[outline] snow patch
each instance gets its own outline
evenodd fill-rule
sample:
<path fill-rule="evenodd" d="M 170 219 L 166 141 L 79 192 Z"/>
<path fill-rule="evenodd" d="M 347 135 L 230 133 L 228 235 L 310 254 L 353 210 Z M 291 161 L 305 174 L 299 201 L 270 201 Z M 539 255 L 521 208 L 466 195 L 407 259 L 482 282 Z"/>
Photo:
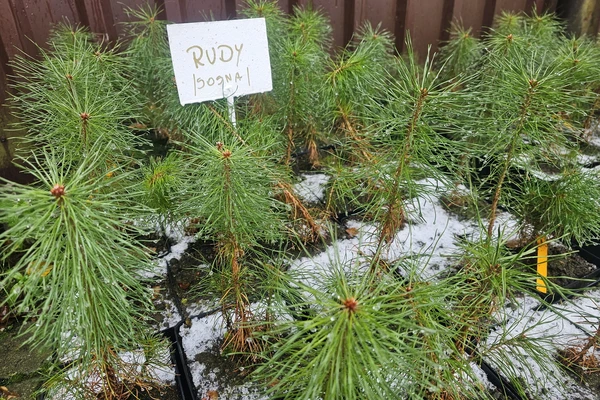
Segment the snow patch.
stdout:
<path fill-rule="evenodd" d="M 300 198 L 309 203 L 317 203 L 323 200 L 325 196 L 325 188 L 330 179 L 328 175 L 319 173 L 315 174 L 310 174 L 304 173 L 299 176 L 304 180 L 294 185 L 295 192 Z"/>

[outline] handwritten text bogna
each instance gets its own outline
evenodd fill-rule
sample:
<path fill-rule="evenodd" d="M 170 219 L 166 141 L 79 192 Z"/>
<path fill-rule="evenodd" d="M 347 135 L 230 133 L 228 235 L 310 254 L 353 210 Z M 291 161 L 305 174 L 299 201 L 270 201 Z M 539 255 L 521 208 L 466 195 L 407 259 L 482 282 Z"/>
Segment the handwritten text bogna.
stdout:
<path fill-rule="evenodd" d="M 198 45 L 194 45 L 187 48 L 186 51 L 191 56 L 191 60 L 200 74 L 202 71 L 202 67 L 219 64 L 235 64 L 236 69 L 239 65 L 240 59 L 244 45 L 243 43 L 230 45 L 226 44 L 221 44 L 214 46 L 203 47 Z M 220 87 L 224 88 L 226 84 L 237 85 L 245 79 L 249 87 L 251 85 L 250 76 L 250 70 L 247 66 L 244 71 L 237 70 L 234 72 L 215 74 L 209 76 L 193 74 L 194 90 L 194 96 L 198 96 L 199 92 L 206 88 Z M 233 86 L 231 91 L 235 92 Z"/>

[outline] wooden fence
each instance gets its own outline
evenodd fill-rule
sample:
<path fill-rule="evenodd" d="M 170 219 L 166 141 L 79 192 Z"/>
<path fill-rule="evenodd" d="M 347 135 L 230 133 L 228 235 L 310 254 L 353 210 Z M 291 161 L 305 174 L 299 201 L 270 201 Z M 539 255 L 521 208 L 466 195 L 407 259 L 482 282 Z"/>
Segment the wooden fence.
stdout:
<path fill-rule="evenodd" d="M 246 0 L 0 0 L 0 103 L 5 101 L 7 89 L 7 76 L 13 74 L 8 62 L 19 50 L 31 55 L 37 52 L 36 44 L 44 45 L 53 24 L 67 20 L 73 23 L 87 26 L 94 32 L 105 35 L 110 40 L 116 39 L 124 30 L 123 22 L 129 20 L 125 9 L 148 3 L 157 5 L 163 10 L 162 17 L 173 22 L 186 22 L 235 18 Z M 448 37 L 448 29 L 452 20 L 459 19 L 466 26 L 471 26 L 477 35 L 483 27 L 490 26 L 495 15 L 503 11 L 529 11 L 535 6 L 539 10 L 555 10 L 560 0 L 278 0 L 279 5 L 284 11 L 291 12 L 295 6 L 304 6 L 308 3 L 320 8 L 330 17 L 334 30 L 335 45 L 342 46 L 351 38 L 353 32 L 363 21 L 368 20 L 375 24 L 381 23 L 382 27 L 395 34 L 398 47 L 402 48 L 406 31 L 410 32 L 415 49 L 422 55 L 430 44 L 435 48 Z"/>

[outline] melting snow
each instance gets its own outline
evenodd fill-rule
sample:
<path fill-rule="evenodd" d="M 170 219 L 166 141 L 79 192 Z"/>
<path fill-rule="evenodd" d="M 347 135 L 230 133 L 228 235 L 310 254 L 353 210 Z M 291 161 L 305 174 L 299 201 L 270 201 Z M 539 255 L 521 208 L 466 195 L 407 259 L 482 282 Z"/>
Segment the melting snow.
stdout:
<path fill-rule="evenodd" d="M 304 174 L 300 174 L 303 180 L 295 185 L 294 188 L 296 193 L 300 198 L 309 203 L 317 203 L 323 200 L 325 193 L 325 189 L 326 185 L 330 179 L 328 175 L 320 173 L 312 174 L 302 173 Z"/>

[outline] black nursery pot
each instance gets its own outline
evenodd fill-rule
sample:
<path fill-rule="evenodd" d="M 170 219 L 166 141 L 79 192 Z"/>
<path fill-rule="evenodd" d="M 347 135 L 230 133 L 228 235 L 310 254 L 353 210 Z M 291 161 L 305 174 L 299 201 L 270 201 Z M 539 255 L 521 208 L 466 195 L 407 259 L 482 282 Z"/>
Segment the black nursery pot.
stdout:
<path fill-rule="evenodd" d="M 594 245 L 590 245 L 576 246 L 579 250 L 579 255 L 587 261 L 595 265 L 600 269 L 600 244 L 596 244 Z"/>
<path fill-rule="evenodd" d="M 175 371 L 175 384 L 180 400 L 198 400 L 197 394 L 191 373 L 187 364 L 186 357 L 183 347 L 181 336 L 179 334 L 179 330 L 184 321 L 180 321 L 179 323 L 172 327 L 160 331 L 160 334 L 164 335 L 170 342 L 170 358 Z M 47 396 L 43 393 L 38 395 L 36 400 L 45 400 Z"/>
<path fill-rule="evenodd" d="M 188 366 L 185 353 L 184 351 L 181 337 L 179 333 L 180 328 L 184 321 L 181 321 L 174 326 L 160 332 L 171 341 L 171 361 L 174 365 L 176 385 L 180 395 L 181 400 L 198 400 L 197 394 L 191 373 Z"/>
<path fill-rule="evenodd" d="M 564 288 L 575 291 L 593 287 L 600 285 L 600 244 L 592 245 L 579 245 L 572 241 L 572 246 L 584 260 L 596 266 L 595 270 L 588 274 L 578 278 L 579 279 L 566 285 Z M 548 294 L 540 294 L 547 302 L 552 303 L 560 302 L 564 297 L 552 293 Z M 565 297 L 569 298 L 573 297 L 574 293 L 568 295 Z M 546 306 L 540 306 L 539 309 L 544 309 Z"/>

